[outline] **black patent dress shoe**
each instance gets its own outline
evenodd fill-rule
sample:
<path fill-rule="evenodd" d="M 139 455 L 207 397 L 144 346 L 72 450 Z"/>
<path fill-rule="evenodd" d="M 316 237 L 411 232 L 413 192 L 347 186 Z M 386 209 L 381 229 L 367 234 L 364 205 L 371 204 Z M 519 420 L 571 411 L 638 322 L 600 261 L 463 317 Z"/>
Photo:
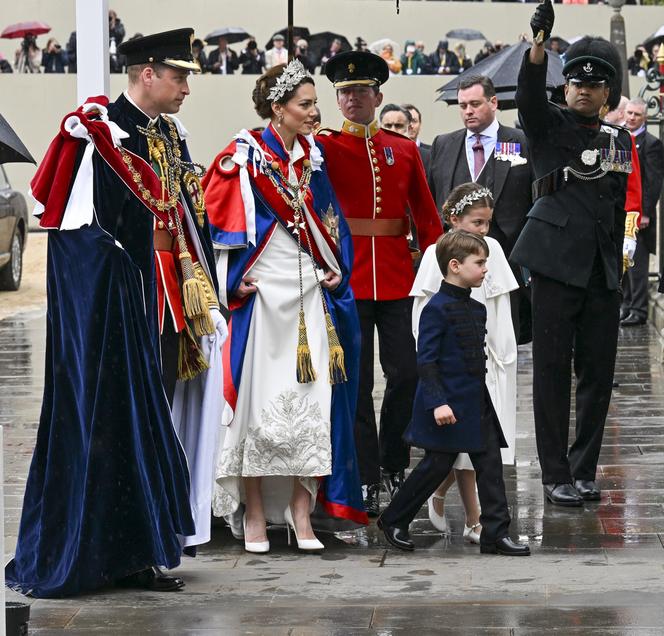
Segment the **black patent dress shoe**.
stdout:
<path fill-rule="evenodd" d="M 395 473 L 384 472 L 382 475 L 382 484 L 389 496 L 391 500 L 402 485 L 405 479 L 404 471 L 394 472 Z"/>
<path fill-rule="evenodd" d="M 579 494 L 584 500 L 593 501 L 597 501 L 601 500 L 601 491 L 594 480 L 575 480 L 574 486 Z"/>
<path fill-rule="evenodd" d="M 498 554 L 506 556 L 530 556 L 531 552 L 529 546 L 525 544 L 521 544 L 513 541 L 508 537 L 504 537 L 497 540 L 492 544 L 480 544 L 480 552 L 484 554 Z"/>
<path fill-rule="evenodd" d="M 380 517 L 377 522 L 378 528 L 382 530 L 388 543 L 397 548 L 406 551 L 413 551 L 415 546 L 409 535 L 408 531 L 394 526 L 390 526 L 383 524 L 382 520 Z"/>
<path fill-rule="evenodd" d="M 563 483 L 561 484 L 544 484 L 544 492 L 548 501 L 554 505 L 576 507 L 583 505 L 583 499 L 573 485 L 568 483 Z"/>
<path fill-rule="evenodd" d="M 180 578 L 167 575 L 157 568 L 147 568 L 144 570 L 140 571 L 118 580 L 115 586 L 123 588 L 130 588 L 145 589 L 150 591 L 163 592 L 168 592 L 181 590 L 185 586 L 185 582 Z"/>
<path fill-rule="evenodd" d="M 645 325 L 647 321 L 646 318 L 633 313 L 630 313 L 627 317 L 620 322 L 621 326 L 628 327 L 638 326 Z"/>
<path fill-rule="evenodd" d="M 363 501 L 368 517 L 375 518 L 379 516 L 380 512 L 379 502 L 380 484 L 362 485 Z"/>

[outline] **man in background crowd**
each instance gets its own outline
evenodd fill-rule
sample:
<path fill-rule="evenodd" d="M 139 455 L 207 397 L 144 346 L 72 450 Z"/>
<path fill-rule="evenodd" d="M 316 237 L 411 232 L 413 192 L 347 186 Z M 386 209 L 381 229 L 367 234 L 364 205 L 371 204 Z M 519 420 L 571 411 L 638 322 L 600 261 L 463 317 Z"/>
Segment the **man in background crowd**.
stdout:
<path fill-rule="evenodd" d="M 401 106 L 410 113 L 411 117 L 410 125 L 408 131 L 409 138 L 415 142 L 418 147 L 424 167 L 426 173 L 428 173 L 431 150 L 431 145 L 423 143 L 419 138 L 420 129 L 421 129 L 422 118 L 420 110 L 412 104 L 404 104 Z"/>
<path fill-rule="evenodd" d="M 455 54 L 449 50 L 449 45 L 447 40 L 440 40 L 437 49 L 430 55 L 429 60 L 431 71 L 434 74 L 439 74 L 443 75 L 456 74 L 459 72 L 459 61 Z"/>
<path fill-rule="evenodd" d="M 208 63 L 211 73 L 216 74 L 228 75 L 233 74 L 239 68 L 238 56 L 233 50 L 229 48 L 225 38 L 221 37 L 218 40 L 218 47 L 211 52 L 208 59 Z"/>
<path fill-rule="evenodd" d="M 633 259 L 634 264 L 623 278 L 623 298 L 621 310 L 621 325 L 627 327 L 645 324 L 648 314 L 648 288 L 649 256 L 656 253 L 656 226 L 657 214 L 656 207 L 661 193 L 664 176 L 664 146 L 658 138 L 647 131 L 647 104 L 642 98 L 636 98 L 628 101 L 625 110 L 625 124 L 634 139 L 640 161 L 642 192 L 642 213 L 636 248 Z"/>
<path fill-rule="evenodd" d="M 265 58 L 265 69 L 268 70 L 271 68 L 280 64 L 288 64 L 288 52 L 285 46 L 285 40 L 284 36 L 280 34 L 275 34 L 272 40 L 273 47 L 266 51 L 264 56 Z"/>
<path fill-rule="evenodd" d="M 256 40 L 253 38 L 247 42 L 246 48 L 242 49 L 239 58 L 239 64 L 242 68 L 242 74 L 246 74 L 259 75 L 263 73 L 265 66 L 265 57 L 264 52 L 260 51 L 258 48 Z"/>
<path fill-rule="evenodd" d="M 380 112 L 379 119 L 381 128 L 395 132 L 407 137 L 412 118 L 410 112 L 404 108 L 396 104 L 391 103 L 385 105 Z"/>

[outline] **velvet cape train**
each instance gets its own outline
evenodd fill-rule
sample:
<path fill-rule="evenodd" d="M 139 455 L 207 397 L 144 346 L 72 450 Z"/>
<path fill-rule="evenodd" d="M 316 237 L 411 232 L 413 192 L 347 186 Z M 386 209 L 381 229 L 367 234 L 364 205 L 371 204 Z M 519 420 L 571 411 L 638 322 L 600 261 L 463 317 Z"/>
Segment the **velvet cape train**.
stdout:
<path fill-rule="evenodd" d="M 246 272 L 260 255 L 278 222 L 287 227 L 287 216 L 293 212 L 281 205 L 281 198 L 258 168 L 259 159 L 249 147 L 247 162 L 252 201 L 248 201 L 248 192 L 241 193 L 239 167 L 228 170 L 223 167 L 243 141 L 239 138 L 218 155 L 203 181 L 213 243 L 227 252 L 226 286 L 231 314 L 228 339 L 224 347 L 224 396 L 229 406 L 234 409 L 242 376 L 243 361 L 254 301 L 251 295 L 242 302 L 233 301 L 233 296 Z M 349 282 L 353 259 L 352 238 L 332 188 L 323 161 L 320 168 L 313 170 L 307 202 L 312 213 L 321 221 L 330 208 L 338 218 L 338 242 L 334 250 L 342 270 L 342 282 L 333 292 L 323 291 L 345 355 L 345 365 L 348 381 L 332 386 L 331 422 L 332 474 L 323 478 L 317 502 L 329 516 L 362 524 L 369 523 L 362 500 L 354 438 L 354 422 L 359 376 L 360 331 L 354 298 Z M 261 135 L 250 133 L 263 150 L 279 162 L 284 175 L 288 170 L 288 153 L 270 125 Z M 319 147 L 300 135 L 300 141 L 308 155 L 321 157 Z M 255 209 L 247 211 L 247 203 Z"/>
<path fill-rule="evenodd" d="M 70 596 L 99 588 L 127 575 L 155 564 L 171 568 L 179 564 L 182 550 L 179 536 L 193 535 L 195 529 L 191 515 L 187 460 L 172 423 L 170 408 L 161 382 L 152 252 L 152 213 L 132 195 L 98 151 L 103 139 L 99 137 L 94 154 L 94 213 L 91 224 L 73 230 L 49 229 L 47 272 L 47 338 L 44 396 L 35 450 L 28 476 L 15 557 L 6 567 L 7 585 L 20 592 L 42 598 Z M 68 193 L 81 164 L 84 144 L 78 139 L 56 139 L 53 186 Z M 91 134 L 101 126 L 81 115 Z M 121 233 L 131 239 L 123 246 L 118 238 Z M 129 125 L 115 109 L 120 125 Z"/>

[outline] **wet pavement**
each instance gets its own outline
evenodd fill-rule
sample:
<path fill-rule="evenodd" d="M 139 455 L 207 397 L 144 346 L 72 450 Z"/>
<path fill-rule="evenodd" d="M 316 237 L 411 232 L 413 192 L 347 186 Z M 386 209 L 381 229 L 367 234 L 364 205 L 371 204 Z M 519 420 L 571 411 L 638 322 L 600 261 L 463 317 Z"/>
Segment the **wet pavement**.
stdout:
<path fill-rule="evenodd" d="M 284 528 L 270 528 L 271 553 L 260 557 L 247 554 L 224 526 L 215 527 L 213 541 L 201 549 L 197 559 L 185 558 L 179 572 L 187 581 L 186 591 L 168 595 L 112 589 L 83 597 L 57 601 L 32 600 L 30 634 L 166 634 L 170 635 L 237 634 L 298 635 L 413 634 L 486 635 L 565 634 L 638 635 L 664 634 L 664 378 L 661 346 L 651 326 L 621 332 L 617 379 L 597 479 L 604 492 L 603 501 L 576 509 L 554 508 L 544 503 L 537 461 L 531 407 L 531 368 L 529 347 L 520 348 L 517 444 L 517 466 L 505 471 L 514 537 L 530 541 L 534 556 L 521 560 L 479 554 L 479 548 L 462 542 L 463 516 L 455 488 L 448 494 L 446 509 L 452 533 L 449 539 L 433 532 L 424 509 L 412 529 L 417 550 L 407 554 L 388 548 L 374 524 L 356 533 L 320 536 L 327 548 L 322 555 L 301 555 L 287 546 Z M 6 547 L 9 556 L 15 544 L 24 485 L 39 416 L 43 378 L 45 316 L 40 311 L 0 321 L 0 422 L 4 427 Z M 20 597 L 9 591 L 8 600 Z"/>

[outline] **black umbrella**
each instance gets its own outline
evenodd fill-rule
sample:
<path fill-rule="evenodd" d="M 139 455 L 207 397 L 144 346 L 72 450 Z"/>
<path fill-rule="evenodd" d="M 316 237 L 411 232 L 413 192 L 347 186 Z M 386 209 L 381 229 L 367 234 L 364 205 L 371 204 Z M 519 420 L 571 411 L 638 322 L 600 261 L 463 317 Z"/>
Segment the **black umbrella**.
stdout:
<path fill-rule="evenodd" d="M 293 29 L 293 41 L 303 38 L 309 40 L 310 36 L 310 32 L 308 28 L 304 27 L 294 26 Z M 265 47 L 267 51 L 273 48 L 272 40 L 276 35 L 281 34 L 286 40 L 288 36 L 288 27 L 287 27 L 274 33 L 268 42 Z"/>
<path fill-rule="evenodd" d="M 469 41 L 474 40 L 486 40 L 487 38 L 479 31 L 475 29 L 465 28 L 460 28 L 458 29 L 454 29 L 446 33 L 446 37 L 452 39 L 457 39 Z"/>
<path fill-rule="evenodd" d="M 482 75 L 488 77 L 493 81 L 501 108 L 505 109 L 514 108 L 514 91 L 516 90 L 518 74 L 526 51 L 531 45 L 527 42 L 522 42 L 504 48 L 463 72 L 438 90 L 440 94 L 436 101 L 444 101 L 451 105 L 458 103 L 457 98 L 458 85 L 461 79 L 477 75 Z M 563 62 L 556 53 L 548 52 L 549 59 L 546 83 L 549 93 L 556 87 L 563 85 L 565 81 L 562 74 Z"/>
<path fill-rule="evenodd" d="M 309 45 L 309 50 L 314 60 L 319 60 L 324 51 L 328 50 L 333 40 L 338 39 L 341 41 L 341 47 L 340 52 L 350 51 L 352 47 L 350 43 L 346 37 L 342 35 L 328 31 L 311 35 L 308 41 Z"/>
<path fill-rule="evenodd" d="M 36 162 L 30 153 L 11 127 L 5 119 L 0 114 L 0 164 L 8 163 L 23 162 L 36 164 Z"/>
<path fill-rule="evenodd" d="M 240 42 L 245 40 L 252 36 L 244 29 L 240 27 L 226 27 L 217 29 L 212 32 L 205 37 L 207 44 L 212 45 L 218 45 L 219 38 L 224 38 L 227 42 L 229 44 Z"/>

